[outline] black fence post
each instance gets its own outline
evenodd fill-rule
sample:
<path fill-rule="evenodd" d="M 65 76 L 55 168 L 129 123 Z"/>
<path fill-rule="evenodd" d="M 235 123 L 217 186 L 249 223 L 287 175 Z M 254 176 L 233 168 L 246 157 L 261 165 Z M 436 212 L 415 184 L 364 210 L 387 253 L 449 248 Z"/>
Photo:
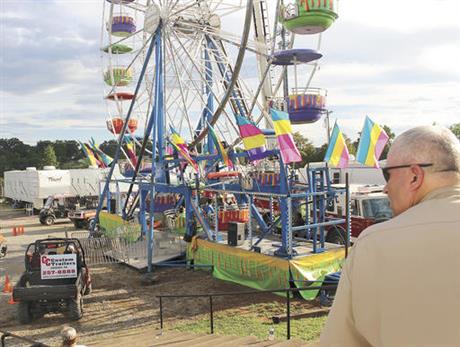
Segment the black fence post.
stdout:
<path fill-rule="evenodd" d="M 286 290 L 286 295 L 287 313 L 287 340 L 290 340 L 291 336 L 291 334 L 290 327 L 291 329 L 290 322 L 290 294 L 289 290 Z"/>
<path fill-rule="evenodd" d="M 211 334 L 215 333 L 214 332 L 214 328 L 213 315 L 213 302 L 211 294 L 209 297 L 210 303 L 210 322 Z"/>
<path fill-rule="evenodd" d="M 162 302 L 162 298 L 160 295 L 159 299 L 160 307 L 160 328 L 162 334 L 163 328 L 163 309 Z"/>
<path fill-rule="evenodd" d="M 2 347 L 5 347 L 6 345 L 5 341 L 6 339 L 9 335 L 9 333 L 4 333 L 3 335 L 2 333 L 1 339 L 1 343 Z"/>

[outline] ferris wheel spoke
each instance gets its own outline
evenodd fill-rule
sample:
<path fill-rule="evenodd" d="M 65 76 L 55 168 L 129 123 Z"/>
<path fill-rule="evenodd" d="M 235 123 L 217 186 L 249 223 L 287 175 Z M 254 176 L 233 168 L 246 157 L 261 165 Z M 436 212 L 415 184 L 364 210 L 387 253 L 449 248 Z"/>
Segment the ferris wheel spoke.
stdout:
<path fill-rule="evenodd" d="M 173 45 L 170 39 L 168 37 L 167 41 L 168 43 L 167 47 L 170 59 L 172 62 L 171 68 L 173 76 L 177 82 L 179 86 L 180 97 L 182 106 L 182 115 L 179 128 L 179 131 L 181 131 L 182 125 L 182 121 L 184 118 L 187 120 L 188 126 L 190 133 L 191 138 L 193 138 L 193 132 L 190 120 L 190 118 L 187 113 L 189 106 L 186 101 L 191 88 L 186 87 L 184 86 L 183 77 L 178 70 L 180 70 L 177 64 L 177 60 L 178 61 L 184 62 L 183 55 L 179 55 L 179 53 L 175 50 Z M 168 94 L 168 98 L 174 97 L 173 93 Z M 195 47 L 190 47 L 196 50 L 199 45 L 195 45 Z M 184 94 L 184 89 L 188 93 Z M 189 51 L 187 48 L 185 51 Z M 166 103 L 169 104 L 168 100 Z"/>
<path fill-rule="evenodd" d="M 240 0 L 238 5 L 235 3 L 236 1 L 221 0 L 217 1 L 211 1 L 213 0 L 209 1 L 209 7 L 212 13 L 219 13 L 219 15 L 223 16 L 239 11 L 243 8 L 246 6 L 242 3 L 245 1 Z"/>
<path fill-rule="evenodd" d="M 217 96 L 213 91 L 212 85 L 208 82 L 206 81 L 206 77 L 197 65 L 194 57 L 190 55 L 189 51 L 184 47 L 183 43 L 179 40 L 178 39 L 179 45 L 179 46 L 182 50 L 187 56 L 191 65 L 196 73 L 198 74 L 201 79 L 201 80 L 211 91 L 211 93 L 214 97 L 217 102 L 219 102 L 219 98 Z M 180 61 L 180 62 L 185 71 L 189 77 L 190 82 L 194 85 L 196 90 L 200 90 L 200 87 L 196 85 L 194 80 L 189 70 L 185 68 L 183 60 Z M 173 35 L 177 36 L 175 33 Z M 203 98 L 202 95 L 201 98 Z"/>
<path fill-rule="evenodd" d="M 184 27 L 187 27 L 201 33 L 202 34 L 206 34 L 230 44 L 238 48 L 241 48 L 240 38 L 233 33 L 222 30 L 216 30 L 207 26 L 189 22 L 190 21 L 176 21 Z M 258 48 L 258 46 L 255 41 L 248 39 L 246 50 L 261 56 L 264 56 L 269 59 L 269 55 L 265 53 L 262 49 Z"/>
<path fill-rule="evenodd" d="M 143 12 L 144 14 L 145 10 L 146 12 L 147 6 L 141 3 L 135 2 L 131 3 L 127 3 L 123 5 L 124 7 L 129 8 L 135 11 Z"/>
<path fill-rule="evenodd" d="M 185 66 L 184 59 L 173 59 L 173 63 L 177 72 L 176 75 L 178 82 L 182 83 L 181 79 L 184 77 L 178 73 L 179 69 L 177 65 L 177 60 L 181 65 L 181 71 L 185 72 L 188 79 L 193 86 L 195 91 L 196 91 L 196 95 L 203 104 L 207 104 L 203 96 L 200 92 L 200 87 L 196 85 L 196 83 L 193 78 L 192 74 L 190 73 L 190 69 Z M 179 44 L 180 44 L 178 48 L 181 48 L 184 53 L 188 56 L 188 60 L 192 65 L 195 71 L 201 75 L 201 72 L 194 62 L 194 58 L 189 52 L 179 39 Z M 178 55 L 177 51 L 172 44 L 168 37 L 168 41 L 170 42 L 169 46 L 171 50 L 171 56 L 173 57 Z M 190 122 L 190 117 L 187 116 L 187 121 L 190 125 L 189 125 L 191 132 L 191 137 L 193 140 L 193 132 Z M 205 77 L 201 76 L 202 80 L 205 81 Z M 186 90 L 191 90 L 191 87 Z M 210 87 L 209 83 L 207 87 Z M 183 93 L 181 96 L 183 97 Z"/>
<path fill-rule="evenodd" d="M 191 138 L 193 134 L 191 129 L 190 118 L 188 114 L 188 109 L 186 101 L 189 93 L 192 89 L 184 85 L 184 82 L 181 77 L 180 70 L 177 64 L 177 61 L 184 62 L 185 60 L 185 53 L 181 53 L 174 49 L 174 47 L 170 39 L 168 37 L 167 41 L 168 43 L 167 48 L 171 59 L 167 59 L 172 61 L 172 65 L 169 69 L 173 75 L 179 86 L 180 95 L 183 107 L 183 116 L 185 116 L 189 125 Z M 197 50 L 198 45 L 193 45 L 193 42 L 190 42 L 188 47 L 183 52 L 192 52 Z M 174 97 L 172 93 L 167 97 L 169 98 Z M 182 93 L 185 89 L 186 94 Z M 184 68 L 185 71 L 189 69 Z M 182 120 L 184 117 L 181 117 Z"/>
<path fill-rule="evenodd" d="M 199 4 L 203 2 L 203 0 L 195 0 L 197 1 L 193 1 L 189 4 L 184 4 L 183 6 L 185 7 L 182 7 L 176 11 L 171 14 L 170 17 L 174 17 L 180 14 L 185 11 L 194 7 L 199 6 Z M 179 1 L 176 1 L 176 6 L 178 5 Z M 173 9 L 175 7 L 174 5 Z"/>

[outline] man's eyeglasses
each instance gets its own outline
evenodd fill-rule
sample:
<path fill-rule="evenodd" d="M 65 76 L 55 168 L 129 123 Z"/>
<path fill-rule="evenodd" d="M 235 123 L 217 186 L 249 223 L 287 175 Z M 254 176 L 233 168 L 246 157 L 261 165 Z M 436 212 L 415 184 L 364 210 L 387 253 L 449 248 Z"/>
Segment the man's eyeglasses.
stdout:
<path fill-rule="evenodd" d="M 381 168 L 384 178 L 387 183 L 390 178 L 390 174 L 389 170 L 404 168 L 408 168 L 414 165 L 416 165 L 422 167 L 429 167 L 435 165 L 432 163 L 424 163 L 420 164 L 414 163 L 416 164 L 410 164 L 394 166 L 384 167 L 386 168 Z"/>

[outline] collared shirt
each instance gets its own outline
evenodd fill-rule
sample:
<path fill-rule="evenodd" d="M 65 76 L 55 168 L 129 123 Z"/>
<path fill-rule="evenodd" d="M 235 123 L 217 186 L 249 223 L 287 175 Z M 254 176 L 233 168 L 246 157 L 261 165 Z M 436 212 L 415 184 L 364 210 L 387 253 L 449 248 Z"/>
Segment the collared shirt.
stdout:
<path fill-rule="evenodd" d="M 449 347 L 460 346 L 460 185 L 438 189 L 429 193 L 420 203 L 389 221 L 371 226 L 362 233 L 355 244 L 344 266 L 333 306 L 320 339 L 320 346 L 362 346 L 417 347 L 430 346 Z"/>

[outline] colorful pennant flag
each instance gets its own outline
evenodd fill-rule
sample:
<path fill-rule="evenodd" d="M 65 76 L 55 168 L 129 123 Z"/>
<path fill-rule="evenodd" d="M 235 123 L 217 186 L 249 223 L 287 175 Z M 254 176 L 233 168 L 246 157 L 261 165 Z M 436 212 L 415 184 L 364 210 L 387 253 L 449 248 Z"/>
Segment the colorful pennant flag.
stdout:
<path fill-rule="evenodd" d="M 198 171 L 198 166 L 196 162 L 191 158 L 189 151 L 185 142 L 177 132 L 171 127 L 170 129 L 171 131 L 170 141 L 171 143 L 181 156 L 194 168 L 197 173 Z"/>
<path fill-rule="evenodd" d="M 279 147 L 280 152 L 282 159 L 285 164 L 302 161 L 302 158 L 295 144 L 292 134 L 292 128 L 291 123 L 289 119 L 289 113 L 272 109 L 270 111 L 271 117 L 273 121 L 275 133 Z"/>
<path fill-rule="evenodd" d="M 336 122 L 331 135 L 331 136 L 328 148 L 325 156 L 324 161 L 326 161 L 331 165 L 335 167 L 343 168 L 347 167 L 349 159 L 349 154 L 345 139 Z"/>
<path fill-rule="evenodd" d="M 227 152 L 223 146 L 217 135 L 217 134 L 212 126 L 208 123 L 207 122 L 209 133 L 213 141 L 214 142 L 218 152 L 225 166 L 230 168 L 233 167 L 233 164 L 229 158 Z"/>
<path fill-rule="evenodd" d="M 95 158 L 94 154 L 88 145 L 84 143 L 79 142 L 80 145 L 84 153 L 89 160 L 91 166 L 96 166 L 100 167 L 100 162 Z"/>
<path fill-rule="evenodd" d="M 249 161 L 256 161 L 262 159 L 266 156 L 265 137 L 261 130 L 252 122 L 248 119 L 242 116 L 236 115 L 236 120 L 240 131 L 240 135 L 243 142 L 244 147 L 248 154 Z"/>
<path fill-rule="evenodd" d="M 113 158 L 104 153 L 98 146 L 93 138 L 91 138 L 89 142 L 89 144 L 94 154 L 97 155 L 98 160 L 100 160 L 105 166 L 106 167 L 110 166 L 113 161 Z"/>
<path fill-rule="evenodd" d="M 128 137 L 125 137 L 125 142 L 126 146 L 127 154 L 133 166 L 136 167 L 137 163 L 137 157 L 135 153 L 135 145 L 133 141 Z"/>
<path fill-rule="evenodd" d="M 356 156 L 356 160 L 364 165 L 379 168 L 378 160 L 383 151 L 385 145 L 388 141 L 389 137 L 383 129 L 382 127 L 375 123 L 367 116 L 366 117 L 363 129 L 361 133 L 358 147 Z"/>

